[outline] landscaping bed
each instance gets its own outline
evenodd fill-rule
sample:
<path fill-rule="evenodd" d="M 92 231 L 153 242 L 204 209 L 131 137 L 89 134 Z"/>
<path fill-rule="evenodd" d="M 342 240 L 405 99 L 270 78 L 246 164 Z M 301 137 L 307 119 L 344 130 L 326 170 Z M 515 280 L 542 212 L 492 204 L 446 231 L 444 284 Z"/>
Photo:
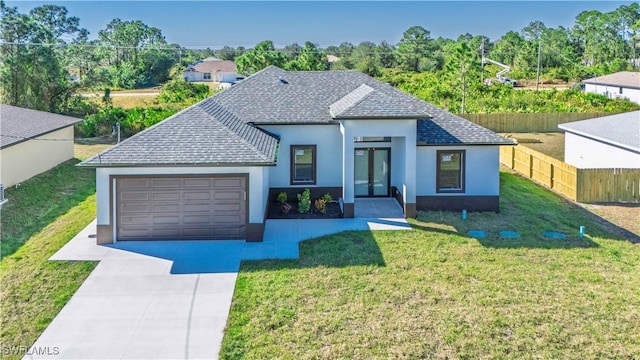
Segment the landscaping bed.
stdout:
<path fill-rule="evenodd" d="M 282 203 L 275 201 L 277 202 L 270 202 L 268 209 L 268 219 L 307 219 L 342 218 L 343 216 L 339 203 L 337 201 L 326 204 L 326 210 L 324 214 L 320 213 L 317 209 L 312 208 L 308 213 L 300 213 L 298 207 L 298 203 L 289 203 L 292 207 L 286 215 L 282 209 Z"/>

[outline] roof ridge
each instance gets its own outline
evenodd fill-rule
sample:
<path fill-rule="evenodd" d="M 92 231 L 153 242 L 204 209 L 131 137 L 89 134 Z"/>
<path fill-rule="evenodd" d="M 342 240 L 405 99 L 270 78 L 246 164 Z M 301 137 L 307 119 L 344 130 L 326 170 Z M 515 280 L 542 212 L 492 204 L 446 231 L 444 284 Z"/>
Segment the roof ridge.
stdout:
<path fill-rule="evenodd" d="M 226 128 L 235 135 L 237 139 L 248 145 L 253 150 L 266 160 L 271 160 L 264 153 L 263 151 L 258 148 L 247 139 L 238 132 L 236 128 L 231 127 L 228 123 L 220 119 L 218 119 L 208 111 L 204 109 L 199 106 L 197 106 L 199 110 L 203 112 L 213 121 L 217 122 Z M 241 126 L 246 126 L 259 131 L 256 127 L 250 125 L 233 112 L 226 108 L 225 106 L 214 100 L 210 101 L 215 104 L 219 109 L 229 114 L 234 119 L 230 120 L 234 122 Z M 265 134 L 267 136 L 271 135 Z"/>
<path fill-rule="evenodd" d="M 338 114 L 331 114 L 335 116 L 334 117 L 344 113 L 358 105 L 373 93 L 377 91 L 376 89 L 364 83 L 363 83 L 357 87 L 347 94 L 329 106 L 341 101 L 346 97 L 352 94 L 362 87 L 365 86 L 370 89 L 372 90 L 370 91 L 369 91 L 363 96 L 352 104 L 344 109 Z"/>

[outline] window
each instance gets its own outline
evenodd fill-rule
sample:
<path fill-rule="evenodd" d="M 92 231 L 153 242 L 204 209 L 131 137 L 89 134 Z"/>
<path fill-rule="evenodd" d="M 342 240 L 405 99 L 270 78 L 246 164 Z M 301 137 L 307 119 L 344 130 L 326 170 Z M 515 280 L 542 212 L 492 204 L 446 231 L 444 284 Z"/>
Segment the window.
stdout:
<path fill-rule="evenodd" d="M 619 90 L 619 94 L 623 94 L 623 87 L 620 87 Z"/>
<path fill-rule="evenodd" d="M 211 80 L 211 73 L 204 73 L 203 75 L 203 79 L 206 80 Z"/>
<path fill-rule="evenodd" d="M 291 185 L 300 184 L 316 184 L 316 145 L 293 145 L 290 147 L 291 151 Z"/>
<path fill-rule="evenodd" d="M 437 192 L 455 192 L 460 193 L 464 192 L 465 186 L 464 182 L 465 152 L 464 150 L 441 150 L 437 152 Z"/>

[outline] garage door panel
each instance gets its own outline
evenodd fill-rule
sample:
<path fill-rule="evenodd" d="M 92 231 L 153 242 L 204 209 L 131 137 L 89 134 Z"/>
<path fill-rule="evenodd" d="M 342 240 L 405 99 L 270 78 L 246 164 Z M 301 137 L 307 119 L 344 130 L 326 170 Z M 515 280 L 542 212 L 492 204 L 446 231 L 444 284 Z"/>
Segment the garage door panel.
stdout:
<path fill-rule="evenodd" d="M 120 210 L 122 214 L 139 213 L 148 213 L 149 211 L 149 204 L 147 203 L 127 203 L 121 205 Z"/>
<path fill-rule="evenodd" d="M 214 200 L 241 200 L 243 197 L 244 192 L 242 191 L 217 191 L 215 192 L 214 193 Z"/>
<path fill-rule="evenodd" d="M 181 192 L 177 191 L 169 191 L 165 192 L 156 191 L 152 192 L 152 199 L 155 201 L 179 201 L 181 198 Z"/>
<path fill-rule="evenodd" d="M 214 213 L 227 212 L 240 212 L 242 208 L 241 204 L 234 202 L 220 203 L 216 202 L 215 204 L 214 202 L 213 209 Z"/>
<path fill-rule="evenodd" d="M 118 198 L 121 200 L 142 201 L 148 201 L 150 197 L 148 192 L 146 191 L 123 191 Z"/>
<path fill-rule="evenodd" d="M 149 218 L 148 214 L 143 216 L 123 216 L 121 217 L 121 221 L 122 225 L 149 225 Z"/>
<path fill-rule="evenodd" d="M 199 176 L 148 178 L 117 178 L 117 220 L 118 240 L 138 240 L 223 239 L 244 239 L 246 235 L 246 178 L 234 176 L 213 176 L 207 177 Z"/>
<path fill-rule="evenodd" d="M 179 188 L 180 186 L 180 179 L 178 178 L 155 178 L 157 179 L 152 179 L 151 184 L 153 188 Z"/>
<path fill-rule="evenodd" d="M 208 178 L 188 178 L 183 180 L 182 184 L 185 189 L 196 188 L 205 188 L 210 189 L 212 186 L 212 179 Z"/>
<path fill-rule="evenodd" d="M 209 201 L 212 197 L 211 192 L 207 191 L 208 192 L 198 191 L 185 191 L 183 195 L 185 201 L 186 200 L 205 200 Z"/>
<path fill-rule="evenodd" d="M 151 215 L 151 220 L 152 218 L 151 224 L 154 225 L 177 225 L 181 223 L 180 215 L 175 214 L 177 215 L 175 215 L 170 216 L 166 215 L 162 216 L 156 215 Z"/>
<path fill-rule="evenodd" d="M 154 203 L 153 205 L 152 203 L 151 211 L 154 213 L 167 213 L 180 212 L 181 208 L 179 204 L 171 203 Z"/>
<path fill-rule="evenodd" d="M 227 187 L 230 188 L 243 188 L 245 187 L 243 178 L 215 178 L 214 181 L 214 187 L 217 188 Z"/>
<path fill-rule="evenodd" d="M 186 212 L 206 212 L 210 211 L 211 207 L 211 204 L 207 202 L 208 203 L 196 204 L 184 204 L 183 207 L 183 211 Z"/>
<path fill-rule="evenodd" d="M 150 186 L 150 179 L 140 178 L 123 178 L 120 183 L 123 188 L 129 188 L 133 189 L 140 188 L 149 188 Z"/>

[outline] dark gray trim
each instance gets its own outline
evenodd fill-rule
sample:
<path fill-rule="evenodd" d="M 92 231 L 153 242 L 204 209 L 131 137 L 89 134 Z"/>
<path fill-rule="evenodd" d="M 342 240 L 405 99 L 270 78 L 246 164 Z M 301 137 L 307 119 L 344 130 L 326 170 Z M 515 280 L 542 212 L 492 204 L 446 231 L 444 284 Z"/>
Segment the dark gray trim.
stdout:
<path fill-rule="evenodd" d="M 444 194 L 449 193 L 465 193 L 466 179 L 466 150 L 462 149 L 454 149 L 450 150 L 436 150 L 436 193 L 440 193 Z M 440 184 L 441 162 L 441 153 L 460 153 L 460 189 L 441 189 Z"/>
<path fill-rule="evenodd" d="M 290 185 L 303 185 L 301 186 L 309 185 L 314 186 L 317 182 L 317 145 L 313 144 L 314 145 L 296 144 L 291 144 L 290 147 Z M 294 179 L 295 153 L 295 148 L 312 148 L 312 181 L 297 181 Z"/>
<path fill-rule="evenodd" d="M 343 218 L 354 218 L 355 216 L 354 207 L 354 203 L 343 203 Z"/>
<path fill-rule="evenodd" d="M 490 211 L 499 212 L 499 195 L 493 196 L 445 196 L 417 196 L 416 199 L 417 210 L 438 210 L 459 211 L 463 210 L 472 211 Z"/>
<path fill-rule="evenodd" d="M 429 119 L 433 117 L 429 114 L 410 114 L 412 115 L 388 116 L 390 115 L 378 116 L 343 116 L 333 117 L 334 120 L 414 120 Z"/>
<path fill-rule="evenodd" d="M 449 146 L 453 147 L 468 146 L 515 146 L 519 144 L 512 142 L 503 142 L 497 143 L 499 142 L 491 143 L 450 143 L 428 143 L 420 142 L 415 146 L 420 147 L 449 147 Z"/>

